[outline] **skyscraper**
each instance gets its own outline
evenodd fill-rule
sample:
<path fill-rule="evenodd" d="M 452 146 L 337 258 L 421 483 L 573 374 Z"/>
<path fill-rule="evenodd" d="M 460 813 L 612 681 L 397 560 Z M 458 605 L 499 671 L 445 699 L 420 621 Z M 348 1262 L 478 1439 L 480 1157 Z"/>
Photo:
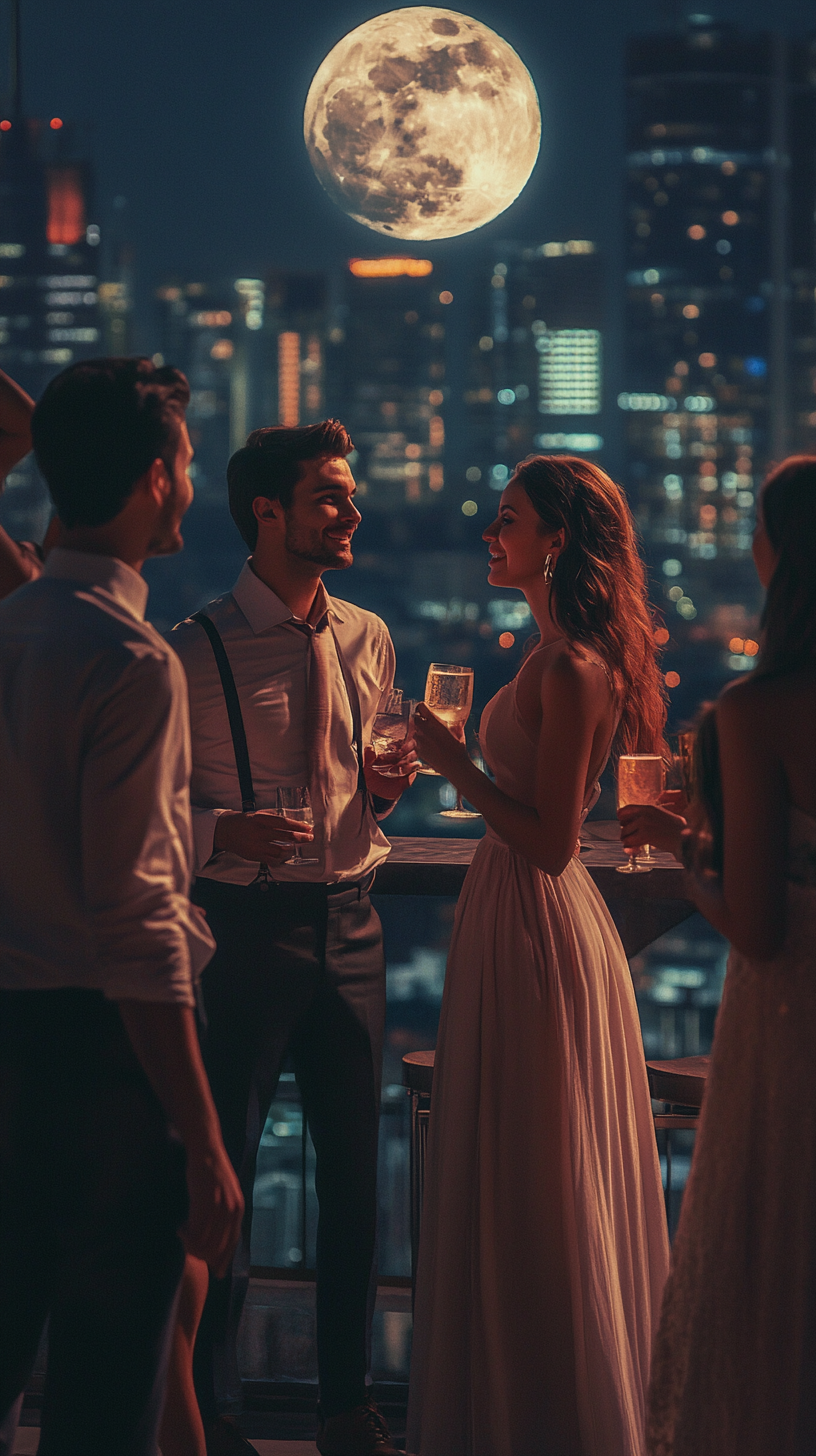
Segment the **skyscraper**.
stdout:
<path fill-rule="evenodd" d="M 14 3 L 11 16 L 10 98 L 0 118 L 0 366 L 37 399 L 53 374 L 73 361 L 100 353 L 100 324 L 98 306 L 98 253 L 101 231 L 93 219 L 90 165 L 82 156 L 75 130 L 56 115 L 47 120 L 25 117 L 21 100 L 19 4 Z M 10 475 L 2 517 L 13 533 L 20 535 L 41 532 L 49 507 L 30 458 Z"/>
<path fill-rule="evenodd" d="M 325 416 L 326 380 L 326 338 L 328 326 L 328 281 L 325 274 L 276 269 L 268 277 L 266 290 L 267 328 L 273 339 L 273 377 L 271 391 L 273 412 L 268 422 L 291 426 L 316 422 Z"/>
<path fill-rule="evenodd" d="M 431 260 L 393 256 L 350 260 L 344 275 L 329 334 L 329 396 L 331 407 L 348 427 L 359 454 L 355 472 L 368 509 L 376 511 L 429 502 L 444 489 L 445 314 L 454 297 L 437 278 Z"/>
<path fill-rule="evenodd" d="M 599 428 L 603 405 L 603 350 L 604 306 L 602 262 L 594 243 L 585 239 L 529 245 L 507 242 L 494 244 L 490 260 L 478 273 L 471 319 L 470 376 L 465 398 L 469 423 L 467 481 L 501 490 L 516 463 L 531 453 L 563 451 L 593 455 L 604 446 Z"/>
<path fill-rule="evenodd" d="M 753 661 L 757 592 L 749 558 L 756 496 L 768 463 L 795 449 L 816 449 L 816 362 L 814 221 L 816 136 L 816 53 L 813 43 L 742 31 L 693 15 L 683 31 L 634 38 L 628 48 L 627 291 L 625 386 L 617 400 L 626 417 L 629 482 L 649 561 L 661 582 L 667 622 L 679 647 L 696 641 L 713 679 Z"/>

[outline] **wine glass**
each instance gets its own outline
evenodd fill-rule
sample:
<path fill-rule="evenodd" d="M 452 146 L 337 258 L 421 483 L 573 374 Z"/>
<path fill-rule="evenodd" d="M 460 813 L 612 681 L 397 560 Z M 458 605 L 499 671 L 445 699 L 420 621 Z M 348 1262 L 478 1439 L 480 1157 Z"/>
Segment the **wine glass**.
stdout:
<path fill-rule="evenodd" d="M 276 810 L 287 818 L 311 827 L 314 822 L 308 787 L 304 786 L 280 787 L 276 789 Z M 316 856 L 303 855 L 300 844 L 295 844 L 291 856 L 284 863 L 296 865 L 311 865 L 320 863 Z"/>
<path fill-rule="evenodd" d="M 694 775 L 694 751 L 696 735 L 695 730 L 688 730 L 677 734 L 679 764 L 683 791 L 686 799 L 689 803 L 693 797 Z"/>
<path fill-rule="evenodd" d="M 464 725 L 470 714 L 473 696 L 474 674 L 472 669 L 448 664 L 430 664 L 427 677 L 425 701 L 429 709 L 451 730 Z M 456 807 L 442 811 L 442 816 L 460 820 L 480 818 L 479 814 L 463 807 L 460 793 L 457 788 Z"/>
<path fill-rule="evenodd" d="M 664 778 L 664 763 L 661 755 L 637 753 L 621 756 L 618 762 L 617 791 L 618 807 L 658 803 L 663 790 Z M 619 873 L 634 873 L 645 872 L 652 868 L 656 862 L 648 844 L 633 852 L 626 849 L 627 863 L 615 867 Z"/>
<path fill-rule="evenodd" d="M 394 750 L 399 744 L 403 743 L 408 733 L 411 711 L 411 700 L 405 700 L 401 689 L 383 692 L 372 727 L 371 745 L 377 755 Z M 382 767 L 375 764 L 376 771 L 384 777 L 402 777 L 402 770 L 396 765 Z"/>

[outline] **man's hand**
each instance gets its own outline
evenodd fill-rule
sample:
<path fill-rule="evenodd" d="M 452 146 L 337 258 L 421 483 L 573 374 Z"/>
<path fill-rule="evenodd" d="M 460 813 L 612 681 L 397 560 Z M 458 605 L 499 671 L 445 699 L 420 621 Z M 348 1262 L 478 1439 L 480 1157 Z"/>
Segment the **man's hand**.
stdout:
<path fill-rule="evenodd" d="M 223 1278 L 228 1272 L 239 1237 L 244 1209 L 244 1201 L 237 1177 L 222 1145 L 187 1154 L 187 1181 L 190 1203 L 187 1223 L 180 1231 L 187 1252 L 205 1261 L 216 1278 Z"/>
<path fill-rule="evenodd" d="M 619 808 L 618 817 L 621 827 L 621 841 L 625 849 L 634 850 L 647 843 L 672 854 L 681 861 L 682 833 L 688 827 L 685 818 L 657 805 L 645 805 L 629 805 Z"/>
<path fill-rule="evenodd" d="M 189 1197 L 189 1217 L 181 1232 L 188 1252 L 205 1260 L 218 1278 L 227 1272 L 239 1238 L 244 1205 L 241 1189 L 223 1144 L 219 1121 L 202 1061 L 192 1008 L 173 1004 L 122 1000 L 118 1004 L 123 1024 L 136 1055 L 170 1122 L 180 1135 L 187 1154 L 186 1172 Z"/>
<path fill-rule="evenodd" d="M 232 813 L 219 815 L 216 821 L 213 843 L 214 851 L 227 851 L 249 861 L 270 864 L 280 864 L 291 858 L 295 844 L 310 842 L 313 838 L 313 831 L 303 824 L 267 810 L 259 810 L 253 813 Z"/>
<path fill-rule="evenodd" d="M 369 746 L 364 749 L 364 774 L 367 786 L 371 793 L 383 799 L 396 800 L 413 782 L 416 776 L 416 749 L 413 737 L 409 736 L 393 750 L 376 755 L 373 748 Z M 387 768 L 391 771 L 387 774 L 377 771 L 382 768 Z M 398 770 L 397 774 L 393 775 L 394 768 Z"/>

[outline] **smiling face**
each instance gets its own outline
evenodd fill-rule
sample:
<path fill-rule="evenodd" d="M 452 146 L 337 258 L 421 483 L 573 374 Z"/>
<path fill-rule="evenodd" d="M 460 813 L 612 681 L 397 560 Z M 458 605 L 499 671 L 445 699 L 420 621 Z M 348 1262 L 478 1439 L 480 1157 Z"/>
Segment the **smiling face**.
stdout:
<path fill-rule="evenodd" d="M 319 567 L 341 569 L 351 566 L 353 561 L 351 546 L 353 534 L 362 518 L 354 503 L 356 485 L 349 465 L 343 457 L 323 457 L 303 462 L 300 477 L 295 486 L 290 506 L 285 511 L 285 549 L 289 555 Z"/>
<path fill-rule="evenodd" d="M 555 557 L 563 541 L 562 530 L 553 531 L 545 526 L 523 487 L 511 480 L 502 494 L 497 518 L 483 533 L 483 537 L 490 545 L 490 564 L 488 580 L 492 586 L 511 587 L 522 590 L 541 580 L 547 555 Z"/>

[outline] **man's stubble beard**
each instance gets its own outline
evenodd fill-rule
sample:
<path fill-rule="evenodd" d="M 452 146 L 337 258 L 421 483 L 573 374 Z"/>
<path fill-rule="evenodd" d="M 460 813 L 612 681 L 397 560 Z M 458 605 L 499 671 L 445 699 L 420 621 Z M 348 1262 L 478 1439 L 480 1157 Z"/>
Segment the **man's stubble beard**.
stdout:
<path fill-rule="evenodd" d="M 345 569 L 354 564 L 350 548 L 347 555 L 330 550 L 324 543 L 320 534 L 301 532 L 287 520 L 286 524 L 285 543 L 286 549 L 289 554 L 309 563 L 326 568 Z"/>
<path fill-rule="evenodd" d="M 171 496 L 166 502 L 156 523 L 154 534 L 149 543 L 148 552 L 150 557 L 175 554 L 182 550 L 184 544 L 181 532 L 181 523 L 184 512 L 180 515 L 178 498 Z"/>

